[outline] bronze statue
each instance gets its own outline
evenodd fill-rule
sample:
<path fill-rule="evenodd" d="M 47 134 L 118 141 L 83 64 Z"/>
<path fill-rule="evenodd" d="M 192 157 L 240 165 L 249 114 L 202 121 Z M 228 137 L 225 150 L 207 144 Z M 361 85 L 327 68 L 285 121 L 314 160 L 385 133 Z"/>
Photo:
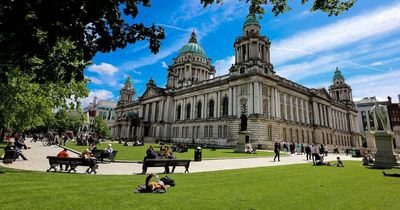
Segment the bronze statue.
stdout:
<path fill-rule="evenodd" d="M 241 119 L 240 130 L 241 131 L 246 131 L 247 129 L 247 117 L 243 112 L 240 118 Z"/>

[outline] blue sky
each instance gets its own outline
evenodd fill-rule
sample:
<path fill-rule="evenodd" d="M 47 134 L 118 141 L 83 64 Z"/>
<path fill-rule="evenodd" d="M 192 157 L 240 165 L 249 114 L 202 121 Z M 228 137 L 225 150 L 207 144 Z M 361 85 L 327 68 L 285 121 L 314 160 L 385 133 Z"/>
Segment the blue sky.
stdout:
<path fill-rule="evenodd" d="M 396 102 L 400 89 L 400 0 L 359 0 L 350 10 L 339 16 L 330 16 L 321 12 L 309 12 L 310 4 L 300 5 L 301 0 L 290 1 L 293 10 L 275 17 L 270 13 L 271 7 L 266 7 L 267 14 L 259 21 L 262 27 L 261 33 L 269 38 L 271 42 L 271 60 L 277 74 L 308 87 L 328 87 L 332 81 L 333 72 L 337 66 L 342 70 L 348 84 L 352 86 L 354 100 L 366 97 L 375 96 L 384 101 L 389 94 Z M 99 53 L 94 57 L 92 65 L 85 69 L 84 75 L 92 81 L 88 86 L 91 92 L 88 98 L 83 100 L 84 107 L 95 96 L 101 99 L 118 101 L 119 92 L 127 76 L 131 75 L 138 97 L 142 94 L 149 79 L 153 78 L 158 86 L 164 87 L 166 83 L 167 67 L 178 54 L 179 49 L 188 42 L 192 30 L 196 31 L 199 42 L 216 67 L 217 75 L 227 74 L 229 68 L 234 60 L 233 44 L 236 37 L 242 33 L 242 26 L 249 7 L 243 1 L 233 0 L 225 0 L 223 5 L 214 5 L 204 8 L 200 5 L 200 0 L 152 0 L 152 8 L 140 8 L 138 18 L 128 20 L 134 22 L 154 23 L 165 27 L 166 35 L 159 53 L 155 55 L 150 53 L 147 41 L 143 41 L 111 53 L 103 54 Z"/>

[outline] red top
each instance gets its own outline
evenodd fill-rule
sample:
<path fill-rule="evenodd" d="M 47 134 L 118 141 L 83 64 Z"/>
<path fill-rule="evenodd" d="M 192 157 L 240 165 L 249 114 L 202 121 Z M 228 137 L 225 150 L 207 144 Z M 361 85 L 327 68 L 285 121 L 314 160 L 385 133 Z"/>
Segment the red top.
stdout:
<path fill-rule="evenodd" d="M 64 150 L 60 152 L 59 152 L 57 156 L 57 157 L 61 157 L 68 158 L 69 156 L 67 152 L 68 151 L 64 151 Z"/>

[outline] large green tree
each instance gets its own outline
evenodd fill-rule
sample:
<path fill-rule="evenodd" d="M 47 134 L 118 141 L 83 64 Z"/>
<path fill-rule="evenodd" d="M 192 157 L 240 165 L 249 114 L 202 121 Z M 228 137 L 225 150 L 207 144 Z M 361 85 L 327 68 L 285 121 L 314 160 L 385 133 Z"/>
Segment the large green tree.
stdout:
<path fill-rule="evenodd" d="M 31 74 L 21 71 L 20 66 L 16 67 L 5 73 L 9 79 L 0 83 L 0 130 L 7 128 L 11 128 L 17 131 L 25 131 L 45 124 L 48 119 L 51 118 L 54 107 L 65 107 L 67 99 L 72 98 L 85 97 L 89 94 L 86 85 L 86 81 L 80 81 L 72 80 L 68 82 L 63 81 L 53 82 L 49 81 L 42 83 L 37 83 Z M 81 53 L 71 41 L 67 40 L 59 40 L 52 49 L 47 59 L 53 61 L 52 69 L 62 74 L 69 69 L 80 69 L 88 64 L 81 60 Z M 39 70 L 47 65 L 43 60 L 37 57 L 33 57 L 28 61 L 34 65 L 32 71 Z"/>
<path fill-rule="evenodd" d="M 54 116 L 52 123 L 50 125 L 50 129 L 52 129 L 56 131 L 60 134 L 64 133 L 66 131 L 73 131 L 76 135 L 80 129 L 83 125 L 84 121 L 84 116 L 82 112 L 78 106 L 78 109 L 73 109 L 73 107 L 68 108 L 70 109 L 63 108 L 59 110 L 58 111 Z"/>

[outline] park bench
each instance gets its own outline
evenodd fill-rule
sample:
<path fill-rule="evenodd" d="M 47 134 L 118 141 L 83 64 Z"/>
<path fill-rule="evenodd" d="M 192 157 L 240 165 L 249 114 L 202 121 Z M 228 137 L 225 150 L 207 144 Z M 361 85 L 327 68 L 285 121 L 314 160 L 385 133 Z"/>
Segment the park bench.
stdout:
<path fill-rule="evenodd" d="M 3 163 L 13 163 L 11 162 L 15 161 L 16 155 L 16 151 L 14 150 L 5 150 L 4 156 L 3 159 Z"/>
<path fill-rule="evenodd" d="M 68 158 L 53 156 L 47 156 L 48 160 L 49 158 L 49 162 L 50 168 L 46 171 L 48 172 L 52 170 L 50 169 L 54 169 L 54 171 L 57 171 L 56 166 L 61 164 L 62 165 L 67 165 L 69 166 L 69 170 L 68 173 L 70 173 L 72 171 L 76 172 L 76 167 L 79 166 L 86 166 L 90 167 L 85 171 L 90 174 L 93 172 L 95 174 L 97 173 L 96 169 L 98 168 L 96 161 L 88 161 L 82 158 L 78 157 L 68 157 Z M 90 172 L 89 170 L 90 168 Z"/>
<path fill-rule="evenodd" d="M 107 152 L 106 154 L 105 150 L 99 150 L 97 149 L 92 151 L 92 155 L 96 158 L 96 160 L 101 162 L 102 163 L 104 159 L 105 158 L 109 159 L 112 162 L 114 162 L 115 157 L 118 151 L 116 151 L 114 150 L 112 155 L 110 156 Z"/>
<path fill-rule="evenodd" d="M 174 172 L 176 166 L 181 166 L 185 167 L 185 172 L 183 173 L 189 173 L 189 171 L 188 171 L 191 160 L 187 160 L 171 159 L 144 159 L 142 169 L 143 169 L 142 174 L 144 174 L 147 172 L 147 168 L 150 167 L 164 167 L 165 169 L 164 173 L 172 173 Z M 172 171 L 170 172 L 169 167 L 172 166 Z"/>

